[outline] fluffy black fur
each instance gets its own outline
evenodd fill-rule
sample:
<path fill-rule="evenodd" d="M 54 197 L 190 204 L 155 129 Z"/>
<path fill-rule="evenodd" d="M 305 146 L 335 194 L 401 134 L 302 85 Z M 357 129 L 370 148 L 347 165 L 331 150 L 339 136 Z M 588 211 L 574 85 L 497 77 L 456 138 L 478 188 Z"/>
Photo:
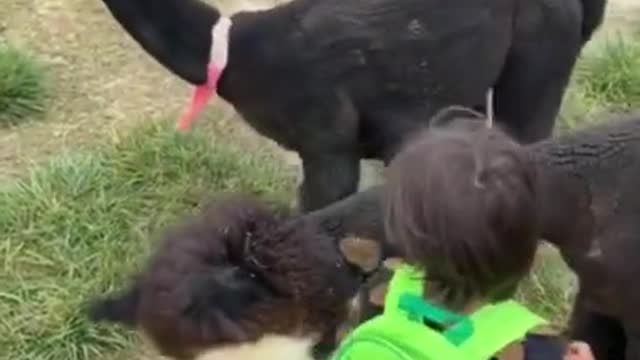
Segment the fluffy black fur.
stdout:
<path fill-rule="evenodd" d="M 577 56 L 601 22 L 606 0 L 448 0 L 295 0 L 268 10 L 238 13 L 232 16 L 229 63 L 221 78 L 219 91 L 259 133 L 298 153 L 303 161 L 304 181 L 300 189 L 300 206 L 306 211 L 318 209 L 356 192 L 359 175 L 359 160 L 367 157 L 389 161 L 407 136 L 423 126 L 438 109 L 454 104 L 482 108 L 486 91 L 495 87 L 495 110 L 498 119 L 517 140 L 529 143 L 550 136 L 561 100 Z M 221 18 L 218 10 L 196 0 L 103 0 L 113 16 L 150 55 L 178 76 L 194 85 L 205 82 L 211 42 L 211 28 Z"/>
<path fill-rule="evenodd" d="M 319 338 L 333 331 L 346 315 L 348 301 L 357 291 L 360 279 L 358 273 L 342 259 L 332 238 L 310 223 L 298 226 L 254 199 L 235 195 L 222 197 L 208 207 L 195 219 L 179 226 L 167 233 L 148 263 L 125 291 L 92 301 L 89 310 L 90 317 L 95 321 L 115 322 L 143 330 L 163 354 L 179 359 L 188 359 L 215 346 L 254 341 L 267 334 L 275 334 Z"/>
<path fill-rule="evenodd" d="M 570 336 L 590 342 L 597 359 L 620 359 L 635 360 L 640 359 L 640 317 L 636 309 L 640 302 L 640 291 L 635 285 L 636 277 L 640 272 L 640 262 L 637 257 L 640 253 L 640 197 L 637 191 L 637 183 L 640 178 L 640 112 L 615 118 L 604 124 L 532 146 L 533 153 L 546 176 L 540 184 L 546 196 L 542 200 L 543 215 L 545 219 L 543 238 L 557 246 L 568 264 L 578 275 L 580 284 L 570 329 Z"/>

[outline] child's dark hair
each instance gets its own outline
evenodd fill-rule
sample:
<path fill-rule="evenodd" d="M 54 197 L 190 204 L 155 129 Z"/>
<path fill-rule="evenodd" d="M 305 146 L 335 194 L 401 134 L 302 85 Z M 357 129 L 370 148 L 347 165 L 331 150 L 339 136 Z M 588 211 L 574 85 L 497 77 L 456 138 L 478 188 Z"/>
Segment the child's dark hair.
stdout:
<path fill-rule="evenodd" d="M 389 165 L 385 195 L 385 227 L 389 241 L 396 243 L 406 261 L 426 271 L 429 297 L 434 296 L 446 306 L 459 310 L 474 299 L 501 300 L 512 295 L 518 282 L 529 270 L 535 256 L 538 231 L 538 215 L 536 204 L 535 167 L 524 148 L 498 129 L 489 129 L 476 119 L 458 122 L 442 128 L 432 128 L 409 142 Z"/>

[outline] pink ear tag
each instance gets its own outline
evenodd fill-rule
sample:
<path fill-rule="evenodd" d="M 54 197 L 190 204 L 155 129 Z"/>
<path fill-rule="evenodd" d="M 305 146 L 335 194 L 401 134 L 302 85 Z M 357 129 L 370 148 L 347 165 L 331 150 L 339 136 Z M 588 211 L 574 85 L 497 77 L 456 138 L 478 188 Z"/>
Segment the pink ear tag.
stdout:
<path fill-rule="evenodd" d="M 217 92 L 218 82 L 227 64 L 228 52 L 228 37 L 231 20 L 225 17 L 221 17 L 212 30 L 212 46 L 206 83 L 198 86 L 194 89 L 190 105 L 180 117 L 177 127 L 179 131 L 184 132 L 190 130 L 197 116 L 202 112 L 212 96 Z"/>
<path fill-rule="evenodd" d="M 216 93 L 218 80 L 222 72 L 215 66 L 210 66 L 208 74 L 208 82 L 202 85 L 195 87 L 192 97 L 190 105 L 182 115 L 179 120 L 178 125 L 178 130 L 182 132 L 190 130 L 197 116 L 202 112 L 212 96 Z"/>

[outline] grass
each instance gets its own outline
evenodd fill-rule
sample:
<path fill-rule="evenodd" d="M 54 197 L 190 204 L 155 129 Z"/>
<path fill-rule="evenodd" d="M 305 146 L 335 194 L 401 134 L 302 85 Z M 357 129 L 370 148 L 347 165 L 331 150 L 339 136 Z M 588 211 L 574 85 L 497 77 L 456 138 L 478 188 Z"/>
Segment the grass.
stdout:
<path fill-rule="evenodd" d="M 100 147 L 92 153 L 62 156 L 44 166 L 38 168 L 16 183 L 0 188 L 0 267 L 0 348 L 0 359 L 61 360 L 98 359 L 118 349 L 129 349 L 134 345 L 132 336 L 121 329 L 91 325 L 82 315 L 82 305 L 87 298 L 120 283 L 131 269 L 135 268 L 146 252 L 155 234 L 177 217 L 193 210 L 207 194 L 218 191 L 238 191 L 254 193 L 278 201 L 290 195 L 292 182 L 290 177 L 266 157 L 250 156 L 199 131 L 191 135 L 175 134 L 171 123 L 161 122 L 136 130 L 118 144 Z"/>
<path fill-rule="evenodd" d="M 588 54 L 578 67 L 578 85 L 584 89 L 587 97 L 607 107 L 627 109 L 640 106 L 640 42 L 627 35 L 617 34 L 617 36 L 607 39 L 601 47 Z"/>
<path fill-rule="evenodd" d="M 640 30 L 617 32 L 589 44 L 577 62 L 574 72 L 571 85 L 566 94 L 561 115 L 562 126 L 571 129 L 578 127 L 593 120 L 595 114 L 626 111 L 635 108 L 640 108 Z"/>
<path fill-rule="evenodd" d="M 559 253 L 547 243 L 540 247 L 533 272 L 522 282 L 518 290 L 517 299 L 525 303 L 534 311 L 542 316 L 549 321 L 552 329 L 558 331 L 562 330 L 566 323 L 572 306 L 576 288 L 576 278 L 567 266 Z"/>
<path fill-rule="evenodd" d="M 45 76 L 44 67 L 31 55 L 4 42 L 0 41 L 0 126 L 8 126 L 17 125 L 27 120 L 35 118 L 44 112 L 46 94 L 44 80 Z"/>

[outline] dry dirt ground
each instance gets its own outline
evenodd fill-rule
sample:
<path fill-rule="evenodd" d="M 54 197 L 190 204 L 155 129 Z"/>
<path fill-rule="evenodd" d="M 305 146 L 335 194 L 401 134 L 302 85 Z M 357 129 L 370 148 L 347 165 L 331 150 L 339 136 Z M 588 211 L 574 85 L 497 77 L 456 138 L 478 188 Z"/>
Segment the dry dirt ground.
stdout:
<path fill-rule="evenodd" d="M 117 141 L 126 129 L 140 121 L 151 121 L 162 116 L 177 116 L 189 100 L 190 90 L 189 85 L 173 76 L 144 53 L 118 26 L 99 0 L 6 0 L 0 7 L 0 37 L 5 37 L 13 44 L 26 48 L 41 58 L 49 68 L 51 92 L 50 107 L 45 121 L 35 122 L 11 129 L 0 129 L 0 180 L 12 177 L 32 163 L 64 151 L 73 151 L 80 147 L 89 147 L 96 142 L 104 139 Z M 272 144 L 257 137 L 238 119 L 233 116 L 233 109 L 221 101 L 216 101 L 214 108 L 222 109 L 226 116 L 220 122 L 237 136 L 257 138 L 262 145 L 274 148 Z M 256 2 L 237 0 L 218 0 L 218 4 L 228 13 L 239 8 L 256 8 L 268 6 L 278 0 L 263 0 Z"/>

